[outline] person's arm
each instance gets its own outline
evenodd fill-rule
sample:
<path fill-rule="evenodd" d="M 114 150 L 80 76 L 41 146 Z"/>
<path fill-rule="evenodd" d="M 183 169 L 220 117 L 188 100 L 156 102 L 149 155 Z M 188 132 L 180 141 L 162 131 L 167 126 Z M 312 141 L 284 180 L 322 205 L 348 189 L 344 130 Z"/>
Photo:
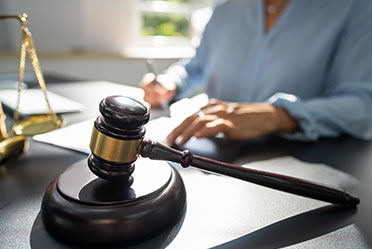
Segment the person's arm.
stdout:
<path fill-rule="evenodd" d="M 291 138 L 314 141 L 321 137 L 335 137 L 345 133 L 361 139 L 372 139 L 372 2 L 361 0 L 355 6 L 348 19 L 334 52 L 334 56 L 329 66 L 328 76 L 326 82 L 324 95 L 319 97 L 306 100 L 302 100 L 296 96 L 283 93 L 276 93 L 267 101 L 266 105 L 262 103 L 256 104 L 238 104 L 242 107 L 243 113 L 235 112 L 236 115 L 230 115 L 229 111 L 214 111 L 203 116 L 195 114 L 170 133 L 168 137 L 168 143 L 173 144 L 179 137 L 181 143 L 185 143 L 191 136 L 201 137 L 214 135 L 221 132 L 229 137 L 239 139 L 247 139 L 273 133 L 282 133 Z M 286 124 L 283 128 L 279 124 Z"/>
<path fill-rule="evenodd" d="M 180 98 L 191 95 L 196 89 L 205 83 L 205 68 L 207 67 L 208 55 L 208 46 L 209 34 L 217 31 L 210 30 L 212 29 L 213 16 L 212 16 L 203 33 L 201 41 L 197 48 L 194 56 L 190 59 L 186 60 L 182 60 L 170 66 L 166 72 L 155 77 L 152 73 L 145 74 L 140 82 L 140 86 L 144 89 L 145 94 L 144 99 L 146 101 L 153 107 L 160 106 L 162 102 Z"/>
<path fill-rule="evenodd" d="M 320 137 L 335 137 L 341 134 L 348 134 L 355 137 L 363 139 L 372 139 L 372 5 L 370 1 L 361 0 L 357 2 L 347 21 L 334 53 L 334 57 L 330 65 L 328 76 L 326 80 L 325 95 L 320 97 L 307 100 L 302 100 L 292 95 L 277 93 L 268 101 L 273 105 L 285 109 L 293 118 L 297 120 L 300 127 L 299 131 L 290 137 L 307 140 L 316 140 Z"/>
<path fill-rule="evenodd" d="M 265 135 L 273 133 L 292 133 L 298 130 L 298 124 L 284 109 L 274 106 L 269 103 L 231 103 L 214 100 L 211 100 L 209 104 L 202 108 L 201 111 L 190 116 L 185 120 L 170 133 L 167 138 L 167 143 L 172 146 L 176 141 L 180 144 L 184 144 L 193 136 L 200 138 L 213 136 L 219 133 L 223 133 L 227 137 L 231 139 L 244 140 L 253 139 Z"/>
<path fill-rule="evenodd" d="M 210 42 L 212 32 L 218 32 L 213 29 L 213 22 L 214 14 L 206 26 L 204 31 L 199 45 L 196 50 L 195 55 L 191 59 L 185 60 L 180 61 L 170 66 L 168 70 L 167 69 L 166 74 L 177 86 L 177 100 L 183 97 L 190 96 L 197 89 L 205 84 L 205 71 L 207 67 L 209 55 L 209 47 L 208 43 Z"/>

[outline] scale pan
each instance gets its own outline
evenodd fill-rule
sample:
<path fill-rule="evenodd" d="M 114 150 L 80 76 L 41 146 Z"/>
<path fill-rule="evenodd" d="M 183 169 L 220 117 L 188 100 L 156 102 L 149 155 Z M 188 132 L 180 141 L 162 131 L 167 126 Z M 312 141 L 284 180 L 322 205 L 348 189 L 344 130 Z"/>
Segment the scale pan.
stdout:
<path fill-rule="evenodd" d="M 59 128 L 63 126 L 63 122 L 62 118 L 57 115 L 36 115 L 25 119 L 15 122 L 12 128 L 13 131 L 15 135 L 31 136 L 48 132 Z"/>
<path fill-rule="evenodd" d="M 24 149 L 26 146 L 26 137 L 24 136 L 11 136 L 0 142 L 0 162 L 6 158 L 12 155 L 21 154 Z"/>

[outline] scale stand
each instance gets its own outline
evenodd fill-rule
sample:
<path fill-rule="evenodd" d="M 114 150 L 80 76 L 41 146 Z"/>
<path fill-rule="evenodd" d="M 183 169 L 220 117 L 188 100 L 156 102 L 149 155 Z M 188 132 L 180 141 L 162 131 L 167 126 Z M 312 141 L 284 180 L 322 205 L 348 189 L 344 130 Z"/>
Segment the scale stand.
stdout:
<path fill-rule="evenodd" d="M 22 35 L 22 39 L 20 55 L 19 76 L 19 82 L 17 92 L 17 103 L 13 118 L 13 124 L 10 132 L 6 130 L 5 119 L 6 117 L 1 106 L 0 110 L 0 162 L 6 158 L 15 155 L 21 154 L 25 147 L 26 141 L 26 137 L 47 132 L 59 128 L 63 125 L 63 121 L 61 117 L 56 114 L 52 109 L 47 96 L 46 86 L 37 55 L 33 42 L 31 33 L 27 27 L 28 19 L 27 21 L 28 16 L 25 13 L 21 15 L 0 15 L 0 20 L 11 19 L 18 19 L 21 25 Z M 19 109 L 21 101 L 21 94 L 23 87 L 23 85 L 26 57 L 27 52 L 30 59 L 40 88 L 43 93 L 48 109 L 48 114 L 42 115 L 36 115 L 20 120 L 19 115 Z"/>

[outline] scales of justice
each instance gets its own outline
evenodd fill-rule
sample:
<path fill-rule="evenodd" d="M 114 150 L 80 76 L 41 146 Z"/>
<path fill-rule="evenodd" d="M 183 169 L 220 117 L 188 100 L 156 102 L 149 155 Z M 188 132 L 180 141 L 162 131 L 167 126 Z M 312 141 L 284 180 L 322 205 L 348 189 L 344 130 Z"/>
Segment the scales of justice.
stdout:
<path fill-rule="evenodd" d="M 10 131 L 8 131 L 5 122 L 6 117 L 3 111 L 1 102 L 0 105 L 0 161 L 13 156 L 21 154 L 27 145 L 26 139 L 27 137 L 47 132 L 59 128 L 63 125 L 63 121 L 61 117 L 54 113 L 48 100 L 45 82 L 33 42 L 31 33 L 27 27 L 28 17 L 25 13 L 21 15 L 0 15 L 0 20 L 11 19 L 15 19 L 19 21 L 21 25 L 22 35 L 19 70 L 19 82 L 17 92 L 17 102 L 13 117 L 13 124 Z M 19 109 L 21 101 L 21 94 L 23 87 L 23 82 L 25 69 L 26 57 L 27 53 L 30 60 L 40 88 L 43 93 L 49 113 L 40 115 L 35 115 L 26 118 L 20 119 L 19 114 Z"/>
<path fill-rule="evenodd" d="M 332 203 L 340 206 L 353 207 L 359 204 L 359 199 L 340 189 L 293 177 L 243 167 L 218 161 L 195 155 L 190 150 L 180 151 L 154 141 L 145 138 L 145 125 L 149 120 L 150 114 L 148 109 L 140 102 L 129 97 L 121 96 L 109 96 L 99 103 L 100 116 L 94 121 L 90 144 L 91 153 L 88 158 L 71 165 L 60 175 L 53 180 L 45 191 L 41 206 L 41 217 L 47 231 L 53 236 L 63 241 L 88 245 L 93 244 L 110 244 L 134 242 L 151 237 L 173 226 L 182 219 L 186 211 L 186 191 L 181 176 L 176 169 L 165 161 L 170 161 L 178 163 L 185 168 L 191 166 L 207 171 L 232 177 L 271 188 L 302 196 Z M 51 113 L 47 117 L 39 118 L 43 127 L 49 127 L 45 121 L 51 119 L 61 120 Z M 31 124 L 38 123 L 31 120 Z"/>

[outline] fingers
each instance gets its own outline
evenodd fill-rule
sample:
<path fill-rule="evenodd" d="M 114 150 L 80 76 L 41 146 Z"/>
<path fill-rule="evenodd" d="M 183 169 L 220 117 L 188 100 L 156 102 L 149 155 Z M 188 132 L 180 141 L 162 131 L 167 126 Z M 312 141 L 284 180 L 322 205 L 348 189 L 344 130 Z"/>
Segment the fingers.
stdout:
<path fill-rule="evenodd" d="M 206 110 L 217 105 L 222 105 L 226 102 L 219 101 L 221 100 L 214 99 L 210 99 L 208 103 L 208 104 L 201 108 L 202 111 Z"/>
<path fill-rule="evenodd" d="M 174 89 L 169 89 L 162 84 L 161 82 L 158 82 L 158 77 L 155 77 L 155 75 L 151 73 L 149 73 L 145 75 L 140 83 L 141 88 L 143 88 L 144 92 L 144 100 L 149 103 L 152 107 L 159 107 L 163 103 L 170 100 L 173 96 L 175 92 L 175 86 Z"/>
<path fill-rule="evenodd" d="M 207 115 L 203 117 L 194 114 L 186 119 L 185 121 L 178 126 L 169 134 L 167 138 L 167 142 L 169 145 L 173 145 L 177 139 L 180 139 L 179 143 L 182 145 L 184 144 L 193 136 L 200 138 L 205 137 L 213 136 L 220 132 L 227 132 L 231 126 L 229 121 L 222 119 L 217 116 L 213 115 Z"/>
<path fill-rule="evenodd" d="M 155 78 L 155 75 L 151 73 L 148 73 L 144 75 L 140 83 L 139 82 L 140 87 L 144 90 L 144 100 L 147 102 L 152 106 L 156 106 L 157 102 L 159 102 L 158 99 L 158 95 L 156 91 L 155 90 L 155 86 L 154 82 Z"/>
<path fill-rule="evenodd" d="M 174 129 L 173 130 L 167 137 L 167 142 L 169 145 L 173 145 L 178 137 L 179 137 L 186 128 L 187 127 L 199 116 L 197 114 L 193 114 L 187 118 L 179 125 Z"/>
<path fill-rule="evenodd" d="M 209 115 L 215 115 L 221 117 L 221 118 L 226 116 L 226 107 L 222 105 L 218 104 L 210 106 L 201 109 L 204 114 Z"/>
<path fill-rule="evenodd" d="M 225 134 L 232 128 L 232 123 L 226 120 L 220 118 L 208 123 L 204 126 L 203 126 L 195 133 L 195 137 L 200 138 L 209 137 L 214 136 L 221 132 Z"/>
<path fill-rule="evenodd" d="M 144 95 L 144 100 L 149 103 L 152 107 L 155 107 L 160 106 L 161 102 L 165 100 L 163 99 L 166 99 L 166 93 L 162 93 L 164 92 L 157 88 L 159 87 L 154 87 L 149 84 L 149 85 L 144 88 L 143 89 L 145 94 Z"/>
<path fill-rule="evenodd" d="M 169 134 L 167 138 L 167 143 L 172 146 L 178 138 L 180 144 L 186 143 L 192 136 L 201 137 L 206 137 L 216 135 L 217 133 L 226 131 L 229 127 L 226 123 L 228 121 L 221 121 L 227 117 L 226 108 L 227 110 L 228 103 L 213 99 L 206 105 L 202 109 L 201 107 L 202 116 L 197 113 L 192 115 L 186 119 Z"/>
<path fill-rule="evenodd" d="M 141 88 L 142 87 L 155 79 L 155 74 L 151 73 L 147 73 L 145 74 L 144 74 L 139 84 L 140 84 Z"/>
<path fill-rule="evenodd" d="M 227 119 L 228 117 L 229 112 L 226 111 L 229 109 L 229 103 L 220 101 L 218 100 L 212 99 L 207 105 L 201 108 L 202 111 L 207 115 L 215 115 L 221 118 Z"/>
<path fill-rule="evenodd" d="M 182 145 L 186 143 L 190 138 L 204 126 L 209 122 L 213 121 L 216 117 L 208 116 L 201 117 L 197 116 L 187 127 L 186 125 L 179 135 L 180 139 L 179 143 Z"/>

